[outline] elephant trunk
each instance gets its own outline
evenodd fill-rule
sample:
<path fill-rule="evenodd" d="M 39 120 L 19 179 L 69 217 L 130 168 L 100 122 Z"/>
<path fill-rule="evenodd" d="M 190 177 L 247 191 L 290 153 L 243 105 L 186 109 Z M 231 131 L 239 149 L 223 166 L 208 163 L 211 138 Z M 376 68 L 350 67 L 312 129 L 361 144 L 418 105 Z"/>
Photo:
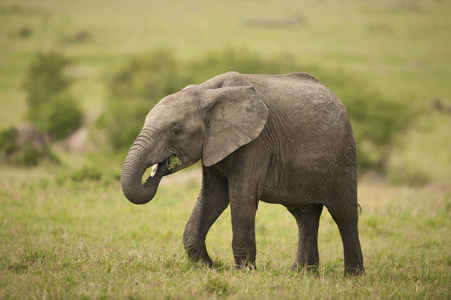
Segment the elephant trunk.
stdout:
<path fill-rule="evenodd" d="M 142 183 L 142 178 L 146 170 L 153 163 L 149 162 L 149 151 L 152 147 L 154 139 L 151 139 L 149 134 L 143 131 L 138 137 L 130 149 L 124 162 L 121 175 L 121 184 L 123 193 L 129 201 L 135 204 L 145 204 L 152 200 L 157 190 L 160 181 L 164 175 L 168 174 L 168 169 L 166 163 L 161 163 L 153 177 L 149 177 L 145 183 Z"/>

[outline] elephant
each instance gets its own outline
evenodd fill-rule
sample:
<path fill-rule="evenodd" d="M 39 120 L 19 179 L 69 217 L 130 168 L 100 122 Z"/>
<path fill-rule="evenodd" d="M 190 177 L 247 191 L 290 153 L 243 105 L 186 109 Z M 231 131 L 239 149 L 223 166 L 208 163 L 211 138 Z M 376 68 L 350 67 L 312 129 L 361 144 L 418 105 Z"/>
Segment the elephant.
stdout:
<path fill-rule="evenodd" d="M 302 72 L 276 75 L 254 75 L 229 72 L 214 77 L 198 85 L 190 85 L 180 91 L 165 97 L 153 107 L 146 117 L 143 128 L 128 152 L 123 165 L 121 176 L 122 191 L 128 200 L 135 204 L 145 204 L 153 198 L 163 177 L 202 161 L 202 182 L 199 196 L 183 232 L 183 245 L 189 259 L 215 267 L 207 251 L 205 240 L 209 229 L 226 208 L 230 205 L 233 236 L 232 248 L 237 268 L 256 268 L 255 218 L 259 201 L 284 205 L 295 218 L 298 226 L 298 250 L 292 269 L 299 270 L 318 270 L 319 261 L 318 246 L 318 228 L 323 206 L 327 208 L 338 227 L 343 246 L 345 275 L 359 275 L 365 273 L 358 229 L 359 206 L 357 199 L 356 142 L 347 111 L 337 96 L 312 75 Z M 143 184 L 142 177 L 150 166 L 153 171 Z M 170 157 L 176 157 L 179 163 L 174 165 L 170 163 Z"/>

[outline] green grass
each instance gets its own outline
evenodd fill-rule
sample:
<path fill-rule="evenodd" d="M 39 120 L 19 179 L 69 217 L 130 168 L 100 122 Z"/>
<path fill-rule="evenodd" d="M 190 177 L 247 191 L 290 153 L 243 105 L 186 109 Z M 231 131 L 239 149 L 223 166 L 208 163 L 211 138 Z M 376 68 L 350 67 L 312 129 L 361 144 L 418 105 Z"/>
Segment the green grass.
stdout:
<path fill-rule="evenodd" d="M 343 258 L 341 241 L 336 226 L 328 213 L 324 211 L 320 226 L 319 241 L 321 264 L 319 276 L 293 272 L 289 268 L 294 259 L 297 245 L 297 228 L 291 215 L 281 206 L 261 203 L 256 219 L 257 252 L 257 271 L 235 270 L 232 257 L 230 214 L 228 209 L 213 226 L 207 238 L 207 246 L 214 261 L 222 267 L 211 270 L 189 262 L 182 248 L 182 233 L 199 190 L 198 184 L 189 183 L 175 187 L 168 183 L 161 186 L 156 198 L 145 206 L 133 206 L 122 196 L 116 172 L 87 167 L 78 170 L 61 172 L 55 167 L 45 179 L 37 171 L 29 175 L 27 170 L 3 169 L 0 175 L 10 177 L 1 181 L 0 241 L 0 298 L 26 299 L 37 298 L 62 299 L 175 299 L 223 298 L 232 299 L 282 299 L 315 298 L 319 299 L 368 298 L 450 298 L 451 264 L 449 253 L 451 246 L 451 201 L 449 192 L 422 188 L 396 187 L 384 184 L 362 183 L 359 190 L 360 202 L 363 208 L 360 223 L 360 232 L 367 273 L 364 277 L 343 278 Z"/>

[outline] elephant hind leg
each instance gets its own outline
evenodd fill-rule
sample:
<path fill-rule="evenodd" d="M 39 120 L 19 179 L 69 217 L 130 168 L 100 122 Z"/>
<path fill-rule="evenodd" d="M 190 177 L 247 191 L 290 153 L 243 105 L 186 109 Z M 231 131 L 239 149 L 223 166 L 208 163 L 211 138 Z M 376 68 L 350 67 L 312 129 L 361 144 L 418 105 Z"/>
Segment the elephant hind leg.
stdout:
<path fill-rule="evenodd" d="M 297 270 L 302 269 L 316 271 L 319 264 L 319 257 L 317 241 L 318 237 L 319 220 L 322 212 L 323 206 L 322 204 L 310 204 L 300 208 L 288 209 L 291 214 L 295 217 L 299 231 L 299 237 L 297 254 L 296 259 L 291 269 Z"/>
<path fill-rule="evenodd" d="M 350 207 L 341 206 L 339 209 L 335 208 L 328 208 L 329 211 L 337 225 L 340 233 L 343 245 L 344 255 L 345 275 L 359 275 L 364 274 L 364 270 L 363 257 L 359 238 L 358 227 L 358 211 L 359 207 L 356 201 L 354 205 L 349 204 Z"/>

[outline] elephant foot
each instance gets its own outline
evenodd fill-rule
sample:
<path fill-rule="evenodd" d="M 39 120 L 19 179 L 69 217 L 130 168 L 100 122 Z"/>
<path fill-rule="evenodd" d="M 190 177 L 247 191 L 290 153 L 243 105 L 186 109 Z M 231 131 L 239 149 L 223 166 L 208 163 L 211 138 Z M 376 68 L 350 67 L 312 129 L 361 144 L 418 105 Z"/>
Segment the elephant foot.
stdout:
<path fill-rule="evenodd" d="M 361 276 L 365 275 L 365 271 L 364 267 L 359 266 L 355 267 L 345 267 L 344 277 L 351 276 Z"/>
<path fill-rule="evenodd" d="M 256 264 L 254 263 L 243 263 L 241 264 L 236 264 L 235 267 L 237 270 L 257 270 Z"/>
<path fill-rule="evenodd" d="M 214 269 L 218 267 L 210 260 L 199 259 L 196 257 L 191 257 L 189 255 L 187 259 L 192 263 L 202 268 L 207 268 Z"/>
<path fill-rule="evenodd" d="M 213 268 L 214 266 L 213 262 L 209 256 L 206 250 L 207 249 L 203 249 L 197 250 L 199 249 L 194 250 L 193 248 L 186 247 L 185 252 L 187 255 L 189 260 L 193 262 L 194 263 L 202 264 L 206 267 Z"/>
<path fill-rule="evenodd" d="M 304 264 L 299 264 L 298 262 L 294 262 L 291 267 L 292 272 L 293 271 L 300 272 L 304 272 L 308 274 L 317 275 L 319 275 L 319 264 L 314 264 L 310 265 Z"/>
<path fill-rule="evenodd" d="M 235 258 L 235 265 L 236 269 L 243 270 L 241 269 L 255 270 L 257 269 L 255 259 L 253 260 L 245 259 Z"/>
<path fill-rule="evenodd" d="M 190 259 L 194 262 L 201 265 L 205 267 L 212 268 L 214 268 L 215 267 L 213 262 L 209 257 L 207 258 L 200 258 L 200 259 L 197 257 L 191 257 Z"/>

